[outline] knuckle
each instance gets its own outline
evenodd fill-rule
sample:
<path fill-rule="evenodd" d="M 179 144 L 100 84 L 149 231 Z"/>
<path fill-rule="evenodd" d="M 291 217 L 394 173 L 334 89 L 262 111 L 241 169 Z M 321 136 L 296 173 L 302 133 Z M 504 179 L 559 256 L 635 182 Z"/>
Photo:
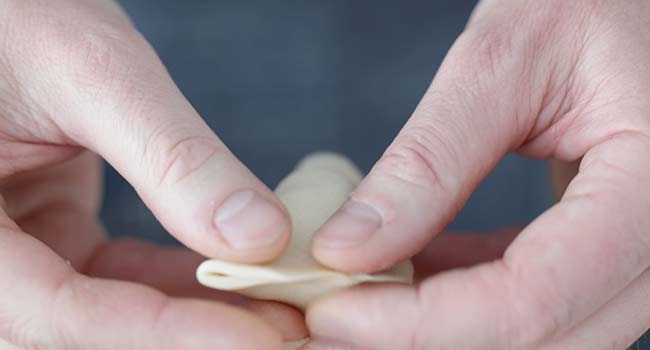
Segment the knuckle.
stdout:
<path fill-rule="evenodd" d="M 65 43 L 65 48 L 69 53 L 73 61 L 79 63 L 75 68 L 80 67 L 85 68 L 83 73 L 102 76 L 104 78 L 122 73 L 119 70 L 126 65 L 132 57 L 132 53 L 128 43 L 117 34 L 106 32 L 95 31 L 93 32 L 84 32 L 76 34 Z"/>
<path fill-rule="evenodd" d="M 170 186 L 175 184 L 194 173 L 197 170 L 218 152 L 220 148 L 213 135 L 197 135 L 195 131 L 187 130 L 182 127 L 177 127 L 176 123 L 171 123 L 166 126 L 163 126 L 153 133 L 145 147 L 144 156 L 149 169 L 153 169 L 152 178 L 156 180 L 159 186 Z"/>
<path fill-rule="evenodd" d="M 467 28 L 461 35 L 455 45 L 461 53 L 460 57 L 468 57 L 466 61 L 474 72 L 485 72 L 488 77 L 507 72 L 508 75 L 531 73 L 532 68 L 546 68 L 541 63 L 548 64 L 548 52 L 561 49 L 565 50 L 569 49 L 567 56 L 571 53 L 571 48 L 565 45 L 583 38 L 584 33 L 589 31 L 589 16 L 600 6 L 598 1 L 586 1 L 590 4 L 585 7 L 585 1 L 572 1 L 551 0 L 543 2 L 535 2 L 506 5 L 497 1 L 485 2 L 477 8 Z"/>
<path fill-rule="evenodd" d="M 34 42 L 25 45 L 24 50 L 37 50 L 50 52 L 48 56 L 54 58 L 60 63 L 52 68 L 63 68 L 66 73 L 73 73 L 78 69 L 93 71 L 98 74 L 107 71 L 121 63 L 127 64 L 137 58 L 136 50 L 143 40 L 135 28 L 127 23 L 115 20 L 109 16 L 98 16 L 86 13 L 80 9 L 79 18 L 71 19 L 57 11 L 50 13 L 42 9 L 28 9 L 22 14 L 20 24 L 25 27 L 30 24 L 34 24 L 29 39 Z"/>
<path fill-rule="evenodd" d="M 126 90 L 133 94 L 133 85 L 139 86 L 138 82 L 142 77 L 137 75 L 147 71 L 146 63 L 142 61 L 147 55 L 138 45 L 137 35 L 128 32 L 131 31 L 118 28 L 104 28 L 91 30 L 74 30 L 78 33 L 71 34 L 61 40 L 59 49 L 68 64 L 63 65 L 63 76 L 67 77 L 78 90 L 85 90 L 90 95 L 106 92 L 110 92 Z M 125 93 L 125 98 L 130 97 Z"/>
<path fill-rule="evenodd" d="M 434 186 L 441 186 L 446 189 L 450 186 L 449 181 L 441 171 L 442 167 L 450 164 L 449 159 L 455 158 L 456 151 L 440 137 L 440 133 L 437 129 L 424 125 L 414 125 L 406 127 L 398 136 L 379 161 L 377 170 L 386 175 L 422 188 L 430 189 Z"/>
<path fill-rule="evenodd" d="M 0 66 L 4 65 L 14 74 L 21 77 L 20 86 L 27 102 L 40 108 L 37 112 L 44 115 L 57 115 L 65 129 L 75 129 L 66 125 L 70 117 L 63 116 L 79 113 L 88 114 L 88 109 L 97 110 L 97 101 L 101 101 L 107 106 L 120 110 L 120 114 L 136 114 L 148 110 L 168 92 L 153 87 L 163 86 L 169 81 L 167 73 L 152 47 L 112 2 L 75 2 L 74 6 L 68 3 L 65 12 L 56 4 L 28 2 L 13 6 L 10 24 L 0 23 L 0 34 L 6 25 L 11 27 L 6 50 L 0 50 Z M 42 84 L 62 87 L 55 91 L 45 90 Z M 76 101 L 76 104 L 64 104 L 59 101 Z M 78 130 L 70 130 L 74 134 L 78 134 Z M 38 77 L 34 77 L 34 72 L 39 72 Z M 0 35 L 0 46 L 4 40 Z M 50 111 L 45 114 L 41 109 Z"/>
<path fill-rule="evenodd" d="M 551 86 L 548 67 L 552 64 L 541 64 L 550 60 L 546 53 L 554 43 L 551 34 L 542 32 L 551 29 L 536 29 L 546 27 L 535 24 L 527 24 L 522 31 L 523 21 L 526 17 L 517 13 L 512 15 L 512 19 L 496 23 L 478 23 L 471 26 L 459 36 L 451 49 L 443 67 L 450 85 L 460 97 L 460 101 L 472 101 L 472 105 L 482 107 L 470 112 L 475 115 L 490 115 L 498 121 L 493 125 L 486 124 L 490 129 L 498 127 L 501 133 L 507 132 L 514 137 L 507 147 L 515 147 L 523 142 L 534 126 L 538 113 L 548 93 L 533 86 Z M 555 75 L 555 67 L 551 72 Z"/>
<path fill-rule="evenodd" d="M 476 33 L 472 32 L 470 37 L 466 43 L 466 49 L 474 54 L 471 55 L 472 59 L 469 64 L 477 69 L 474 71 L 484 71 L 493 76 L 497 74 L 507 62 L 513 58 L 513 42 L 511 31 L 506 31 L 502 28 L 491 28 Z"/>
<path fill-rule="evenodd" d="M 35 67 L 46 72 L 46 78 L 53 80 L 65 80 L 68 84 L 69 90 L 61 90 L 62 94 L 70 93 L 91 98 L 101 94 L 119 94 L 120 99 L 131 99 L 134 94 L 136 98 L 142 94 L 144 89 L 143 84 L 147 74 L 160 73 L 151 63 L 156 62 L 157 56 L 137 30 L 130 25 L 101 18 L 90 17 L 93 20 L 66 21 L 59 13 L 43 20 L 33 40 L 44 43 L 40 46 L 32 45 L 25 48 L 26 52 L 39 52 L 47 51 L 47 55 L 36 58 L 25 68 L 29 69 Z"/>
<path fill-rule="evenodd" d="M 459 76 L 466 75 L 467 83 L 476 85 L 483 80 L 488 81 L 505 74 L 514 74 L 513 70 L 520 61 L 526 57 L 524 50 L 529 43 L 522 40 L 521 30 L 512 30 L 519 25 L 515 20 L 494 23 L 479 23 L 471 25 L 458 37 L 450 51 L 451 60 L 459 71 Z"/>
<path fill-rule="evenodd" d="M 436 183 L 440 177 L 430 156 L 425 151 L 425 147 L 416 141 L 409 140 L 409 142 L 389 150 L 381 159 L 380 169 L 386 174 L 408 183 L 427 188 Z"/>

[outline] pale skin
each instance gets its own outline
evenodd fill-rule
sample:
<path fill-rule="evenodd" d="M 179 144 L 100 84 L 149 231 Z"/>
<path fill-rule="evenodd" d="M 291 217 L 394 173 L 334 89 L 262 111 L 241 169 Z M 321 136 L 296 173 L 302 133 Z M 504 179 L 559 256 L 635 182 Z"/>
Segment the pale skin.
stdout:
<path fill-rule="evenodd" d="M 416 286 L 364 286 L 329 297 L 309 308 L 306 321 L 314 340 L 311 349 L 621 349 L 633 342 L 650 324 L 650 309 L 646 292 L 650 286 L 650 214 L 650 28 L 650 4 L 645 0 L 619 2 L 599 0 L 559 1 L 483 0 L 451 50 L 415 112 L 350 200 L 368 206 L 363 220 L 351 216 L 343 209 L 321 228 L 313 245 L 313 255 L 323 264 L 342 271 L 374 272 L 421 252 L 415 259 L 421 281 Z M 217 294 L 195 285 L 193 270 L 204 256 L 251 263 L 269 261 L 283 252 L 291 230 L 285 209 L 265 186 L 241 164 L 206 125 L 174 85 L 156 55 L 116 5 L 107 0 L 0 0 L 0 232 L 0 300 L 11 301 L 0 304 L 0 346 L 24 349 L 158 349 L 193 348 L 282 349 L 282 339 L 298 339 L 306 334 L 299 312 L 279 304 L 253 302 L 243 306 L 237 296 Z M 483 177 L 508 151 L 553 160 L 557 192 L 562 200 L 526 227 L 489 236 L 437 237 Z M 159 221 L 189 249 L 157 247 L 140 241 L 110 242 L 95 218 L 100 199 L 100 167 L 96 154 L 107 160 L 131 183 Z"/>

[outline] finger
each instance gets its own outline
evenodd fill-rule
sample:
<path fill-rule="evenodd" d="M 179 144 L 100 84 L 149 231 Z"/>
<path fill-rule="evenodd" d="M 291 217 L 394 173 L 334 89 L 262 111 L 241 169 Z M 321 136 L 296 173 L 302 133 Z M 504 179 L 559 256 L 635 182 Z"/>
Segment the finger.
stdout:
<path fill-rule="evenodd" d="M 507 250 L 502 260 L 477 266 L 473 268 L 442 273 L 424 282 L 417 289 L 395 288 L 349 293 L 325 299 L 308 311 L 308 325 L 312 333 L 328 339 L 347 340 L 360 347 L 387 348 L 382 344 L 389 344 L 395 348 L 477 348 L 492 349 L 515 348 L 536 348 L 542 340 L 552 338 L 572 328 L 597 311 L 650 266 L 647 230 L 650 225 L 650 190 L 646 185 L 650 180 L 650 160 L 645 156 L 650 148 L 650 138 L 637 133 L 622 133 L 591 149 L 584 158 L 578 175 L 572 182 L 562 200 L 525 229 Z"/>
<path fill-rule="evenodd" d="M 420 313 L 416 288 L 402 285 L 373 285 L 360 286 L 319 300 L 307 310 L 306 317 L 311 339 L 307 349 L 312 350 L 408 349 L 423 349 L 427 347 L 418 347 L 413 342 L 413 335 L 416 329 L 424 325 L 417 325 L 417 318 Z"/>
<path fill-rule="evenodd" d="M 211 290 L 200 285 L 195 278 L 195 271 L 204 258 L 188 249 L 179 247 L 165 247 L 134 240 L 127 240 L 111 242 L 107 241 L 105 232 L 97 223 L 93 214 L 87 214 L 94 204 L 76 203 L 78 198 L 58 192 L 74 191 L 83 181 L 76 181 L 74 185 L 68 186 L 71 181 L 79 180 L 77 174 L 85 178 L 93 171 L 71 172 L 75 163 L 97 160 L 87 157 L 83 157 L 36 174 L 32 173 L 18 181 L 12 181 L 8 189 L 15 213 L 19 219 L 19 226 L 63 257 L 80 272 L 96 277 L 142 283 L 173 297 L 198 298 L 229 303 L 246 309 L 256 314 L 281 333 L 286 340 L 303 339 L 307 334 L 304 318 L 298 310 L 284 304 L 253 301 L 236 294 Z M 42 203 L 27 204 L 19 198 L 40 198 Z"/>
<path fill-rule="evenodd" d="M 196 268 L 205 258 L 185 248 L 170 246 L 160 246 L 150 243 L 133 239 L 128 239 L 107 242 L 97 249 L 86 263 L 82 272 L 91 276 L 109 279 L 114 279 L 142 283 L 172 296 L 191 298 L 217 299 L 231 303 L 243 302 L 243 298 L 235 294 L 211 290 L 203 287 L 196 281 L 195 274 Z"/>
<path fill-rule="evenodd" d="M 142 283 L 173 297 L 198 298 L 229 303 L 248 310 L 256 314 L 281 333 L 285 340 L 303 339 L 307 334 L 304 318 L 300 312 L 284 304 L 253 301 L 236 294 L 211 290 L 200 285 L 195 278 L 195 270 L 205 258 L 185 248 L 175 247 L 165 247 L 134 240 L 127 240 L 112 242 L 107 241 L 105 232 L 97 223 L 94 217 L 85 213 L 86 208 L 76 207 L 73 200 L 66 200 L 66 196 L 46 195 L 55 201 L 44 198 L 46 205 L 41 204 L 30 207 L 22 205 L 19 211 L 20 217 L 19 226 L 63 257 L 80 272 L 95 277 Z M 11 198 L 26 192 L 37 191 L 48 193 L 53 191 L 38 181 L 27 181 L 16 187 L 11 187 Z M 56 189 L 65 188 L 65 184 L 57 181 L 56 177 L 46 176 L 56 184 Z M 48 171 L 48 175 L 53 175 L 54 171 Z M 16 188 L 25 188 L 21 192 Z M 19 185 L 16 181 L 12 185 Z"/>
<path fill-rule="evenodd" d="M 7 214 L 14 220 L 21 220 L 46 206 L 56 203 L 71 207 L 84 213 L 95 215 L 99 212 L 101 202 L 102 178 L 103 166 L 98 156 L 89 151 L 78 153 L 75 157 L 61 163 L 3 178 L 0 184 L 0 190 L 4 195 L 8 205 L 6 209 Z"/>
<path fill-rule="evenodd" d="M 5 218 L 0 234 L 0 279 L 7 282 L 0 291 L 0 299 L 12 302 L 0 304 L 0 337 L 20 348 L 32 349 L 44 347 L 66 349 L 140 349 L 227 348 L 258 349 L 262 346 L 281 350 L 281 338 L 268 325 L 247 313 L 228 306 L 206 301 L 170 298 L 150 288 L 130 283 L 88 278 L 78 274 L 50 250 L 32 237 L 22 233 Z"/>
<path fill-rule="evenodd" d="M 15 69 L 24 73 L 36 71 L 40 72 L 38 81 L 26 87 L 48 115 L 57 115 L 56 124 L 70 143 L 83 145 L 101 155 L 128 180 L 163 225 L 184 244 L 205 255 L 246 262 L 268 261 L 279 255 L 288 242 L 290 223 L 285 209 L 268 188 L 263 184 L 232 154 L 203 121 L 177 88 L 153 50 L 133 27 L 118 19 L 96 18 L 97 2 L 75 2 L 83 14 L 78 21 L 55 20 L 62 15 L 56 4 L 44 3 L 41 12 L 47 13 L 47 20 L 36 28 L 23 28 L 27 32 L 52 38 L 42 43 L 49 57 L 54 57 L 65 64 L 54 65 L 46 59 L 31 59 L 26 63 L 15 63 Z M 57 86 L 57 89 L 43 89 L 42 86 Z M 16 27 L 31 25 L 18 21 Z"/>
<path fill-rule="evenodd" d="M 313 245 L 313 254 L 322 263 L 339 270 L 369 272 L 383 269 L 412 256 L 447 225 L 479 183 L 504 155 L 522 142 L 533 121 L 532 115 L 519 113 L 517 102 L 528 98 L 516 97 L 522 92 L 515 89 L 518 83 L 530 84 L 528 73 L 519 61 L 505 58 L 497 64 L 493 60 L 496 53 L 483 35 L 464 34 L 454 45 L 422 100 L 404 127 L 348 201 L 317 233 Z M 535 101 L 539 96 L 531 96 L 530 101 Z M 510 52 L 507 57 L 518 56 Z M 518 81 L 512 81 L 514 75 Z"/>
<path fill-rule="evenodd" d="M 435 237 L 427 247 L 412 259 L 415 268 L 416 276 L 416 280 L 421 280 L 436 273 L 455 268 L 469 267 L 481 263 L 500 259 L 507 248 L 521 230 L 521 228 L 510 228 L 488 233 L 479 234 L 459 233 L 446 233 Z"/>
<path fill-rule="evenodd" d="M 88 151 L 68 161 L 42 169 L 13 176 L 3 181 L 0 190 L 6 197 L 8 215 L 25 231 L 45 244 L 68 262 L 76 269 L 80 270 L 96 248 L 106 241 L 107 236 L 103 229 L 98 225 L 96 217 L 99 210 L 101 183 L 101 164 L 97 156 Z"/>
<path fill-rule="evenodd" d="M 650 294 L 650 271 L 646 270 L 643 274 L 597 312 L 565 334 L 543 345 L 539 350 L 588 349 L 626 349 L 644 333 L 650 328 L 650 304 L 647 299 Z"/>
<path fill-rule="evenodd" d="M 281 334 L 285 343 L 299 341 L 307 338 L 309 333 L 305 323 L 304 316 L 297 310 L 289 306 L 274 302 L 255 300 L 247 300 L 242 304 L 238 305 L 260 317 L 275 329 Z"/>
<path fill-rule="evenodd" d="M 285 340 L 296 340 L 303 339 L 308 335 L 303 316 L 301 312 L 287 305 L 271 302 L 251 300 L 240 295 L 206 288 L 198 283 L 195 277 L 195 272 L 199 264 L 206 259 L 182 247 L 164 247 L 136 240 L 121 240 L 108 243 L 97 250 L 86 266 L 84 272 L 91 276 L 137 282 L 142 283 L 175 297 L 196 298 L 221 301 L 245 308 L 263 319 L 282 334 Z"/>

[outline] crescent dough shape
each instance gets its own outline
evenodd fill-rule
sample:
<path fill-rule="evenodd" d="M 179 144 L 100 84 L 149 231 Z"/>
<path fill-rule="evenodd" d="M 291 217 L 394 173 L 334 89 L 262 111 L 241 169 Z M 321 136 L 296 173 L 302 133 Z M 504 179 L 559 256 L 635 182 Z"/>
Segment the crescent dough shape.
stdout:
<path fill-rule="evenodd" d="M 314 300 L 326 294 L 364 282 L 395 282 L 412 283 L 413 268 L 409 261 L 400 264 L 387 271 L 375 274 L 347 274 L 329 269 L 319 264 L 311 255 L 310 245 L 313 233 L 343 204 L 349 194 L 361 180 L 362 176 L 359 170 L 348 160 L 341 156 L 329 153 L 317 153 L 306 158 L 299 163 L 295 170 L 280 183 L 275 192 L 278 197 L 287 207 L 292 220 L 293 234 L 288 247 L 283 256 L 269 264 L 261 265 L 252 265 L 233 263 L 214 259 L 206 261 L 200 265 L 197 271 L 197 278 L 201 284 L 215 289 L 234 291 L 256 299 L 273 300 L 291 304 L 304 310 Z"/>

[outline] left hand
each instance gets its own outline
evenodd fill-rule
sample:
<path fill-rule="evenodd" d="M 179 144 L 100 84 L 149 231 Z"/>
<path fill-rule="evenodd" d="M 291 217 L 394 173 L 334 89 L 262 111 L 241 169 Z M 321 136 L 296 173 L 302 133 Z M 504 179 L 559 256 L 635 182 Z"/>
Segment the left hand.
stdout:
<path fill-rule="evenodd" d="M 271 191 L 233 155 L 177 88 L 149 42 L 140 34 L 116 2 L 109 0 L 0 0 L 0 348 L 15 347 L 26 349 L 203 349 L 208 348 L 283 349 L 282 340 L 305 336 L 302 316 L 294 309 L 277 304 L 251 302 L 246 305 L 262 318 L 217 300 L 240 304 L 244 301 L 231 295 L 204 290 L 195 280 L 195 269 L 202 258 L 186 249 L 157 247 L 143 242 L 109 241 L 96 218 L 101 195 L 100 155 L 125 178 L 162 225 L 183 244 L 204 256 L 248 263 L 269 261 L 281 254 L 289 240 L 290 223 L 287 212 Z"/>
<path fill-rule="evenodd" d="M 119 339 L 113 342 L 141 349 L 146 345 L 159 349 L 177 346 L 188 346 L 202 340 L 217 346 L 232 346 L 242 338 L 255 338 L 244 334 L 261 326 L 271 327 L 286 340 L 303 339 L 306 334 L 302 316 L 297 310 L 278 303 L 250 300 L 239 295 L 212 290 L 199 285 L 194 276 L 197 267 L 205 258 L 183 247 L 165 247 L 133 239 L 110 240 L 97 219 L 101 196 L 101 162 L 95 154 L 85 151 L 70 160 L 27 172 L 23 172 L 0 180 L 0 206 L 12 220 L 0 215 L 0 267 L 4 308 L 0 308 L 0 326 L 8 326 L 13 332 L 9 338 L 0 337 L 0 349 L 15 349 L 8 342 L 24 348 L 36 347 L 40 341 L 47 342 L 47 348 L 68 349 L 110 348 L 108 343 L 101 343 L 102 339 Z M 65 288 L 54 289 L 57 273 L 65 263 L 64 258 L 73 271 Z M 246 310 L 267 321 L 265 325 L 238 308 Z M 94 346 L 84 341 L 89 333 L 95 340 Z M 52 325 L 51 329 L 42 326 L 41 319 L 47 319 Z M 207 323 L 200 327 L 195 326 L 202 320 Z M 208 335 L 217 339 L 205 340 Z M 19 234 L 20 229 L 29 234 Z M 11 323 L 17 320 L 31 321 Z M 176 339 L 181 334 L 185 339 Z"/>
<path fill-rule="evenodd" d="M 378 271 L 418 253 L 453 217 L 479 183 L 507 152 L 519 152 L 530 157 L 559 160 L 565 170 L 580 160 L 579 170 L 559 202 L 525 228 L 503 254 L 488 257 L 496 260 L 467 268 L 447 271 L 428 278 L 415 286 L 375 286 L 358 288 L 323 299 L 308 310 L 307 323 L 316 340 L 309 349 L 322 349 L 324 340 L 339 344 L 325 349 L 455 349 L 462 350 L 553 349 L 562 350 L 623 349 L 639 337 L 650 325 L 650 134 L 650 3 L 646 0 L 607 1 L 597 0 L 481 0 L 465 31 L 455 43 L 413 116 L 347 203 L 316 235 L 312 253 L 321 263 L 343 271 Z"/>

